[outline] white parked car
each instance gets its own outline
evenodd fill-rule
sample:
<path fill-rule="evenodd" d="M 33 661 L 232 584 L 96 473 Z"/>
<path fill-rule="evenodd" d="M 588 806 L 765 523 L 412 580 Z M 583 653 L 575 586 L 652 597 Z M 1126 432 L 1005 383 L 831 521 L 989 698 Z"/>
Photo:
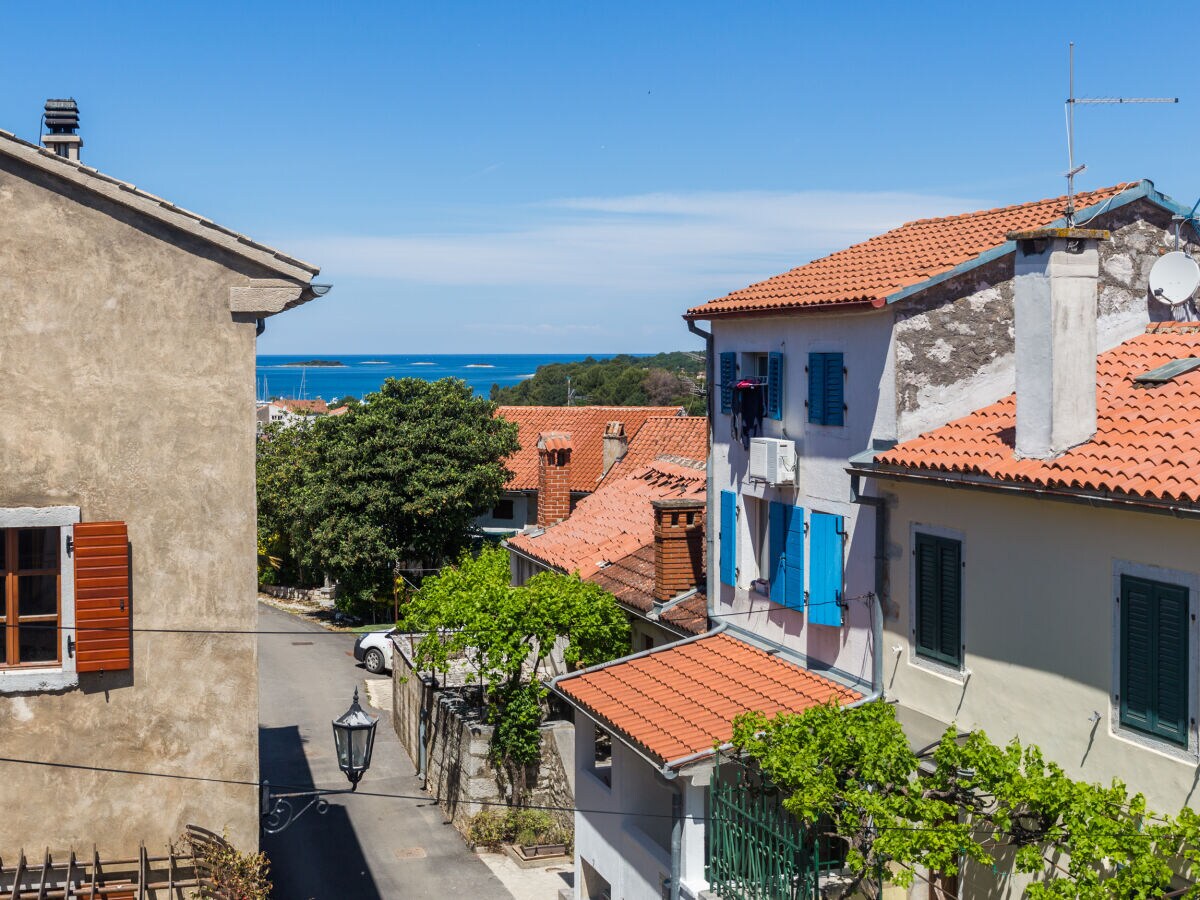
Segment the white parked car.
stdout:
<path fill-rule="evenodd" d="M 392 670 L 393 646 L 390 636 L 398 630 L 393 627 L 378 631 L 370 632 L 359 635 L 355 642 L 353 654 L 355 659 L 363 663 L 365 668 L 370 672 L 376 674 Z"/>

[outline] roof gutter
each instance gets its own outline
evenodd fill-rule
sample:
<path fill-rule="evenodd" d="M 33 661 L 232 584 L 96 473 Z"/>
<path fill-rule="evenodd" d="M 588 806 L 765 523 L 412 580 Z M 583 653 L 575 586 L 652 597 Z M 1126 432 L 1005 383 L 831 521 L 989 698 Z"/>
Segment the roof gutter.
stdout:
<path fill-rule="evenodd" d="M 1133 498 L 1110 491 L 1070 491 L 1036 486 L 1025 482 L 1010 482 L 966 473 L 930 471 L 928 475 L 901 467 L 878 464 L 855 463 L 844 470 L 853 476 L 934 485 L 951 488 L 961 488 L 1019 495 L 1031 495 L 1048 499 L 1080 504 L 1098 508 L 1125 509 L 1138 512 L 1153 513 L 1188 519 L 1200 519 L 1200 506 Z"/>
<path fill-rule="evenodd" d="M 812 313 L 838 313 L 849 310 L 870 311 L 883 305 L 870 298 L 860 298 L 851 300 L 841 300 L 812 305 L 758 309 L 705 310 L 701 307 L 684 313 L 682 317 L 688 322 L 733 318 L 790 317 L 797 314 Z"/>

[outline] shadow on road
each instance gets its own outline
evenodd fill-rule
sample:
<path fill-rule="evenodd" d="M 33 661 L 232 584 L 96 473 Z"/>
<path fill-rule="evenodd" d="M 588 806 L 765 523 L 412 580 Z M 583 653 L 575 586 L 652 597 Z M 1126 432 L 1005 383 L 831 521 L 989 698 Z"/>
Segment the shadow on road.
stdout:
<path fill-rule="evenodd" d="M 271 878 L 275 900 L 382 900 L 342 802 L 355 802 L 352 797 L 332 797 L 327 811 L 321 815 L 311 808 L 280 834 L 263 836 L 262 847 L 271 861 Z M 276 728 L 259 727 L 260 764 L 263 777 L 279 790 L 306 790 L 314 787 L 301 736 L 296 725 Z"/>

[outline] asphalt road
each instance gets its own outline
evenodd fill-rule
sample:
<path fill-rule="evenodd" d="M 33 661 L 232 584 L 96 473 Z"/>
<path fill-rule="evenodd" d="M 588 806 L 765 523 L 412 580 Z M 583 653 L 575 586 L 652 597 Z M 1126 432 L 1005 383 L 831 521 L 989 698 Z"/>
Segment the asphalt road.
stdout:
<path fill-rule="evenodd" d="M 325 815 L 311 809 L 280 834 L 264 836 L 263 848 L 270 857 L 275 900 L 362 900 L 463 897 L 472 900 L 511 900 L 511 896 L 430 801 L 349 795 L 331 797 Z M 380 716 L 372 764 L 359 786 L 359 791 L 423 797 L 414 767 L 401 747 L 390 722 L 390 713 L 368 707 L 362 682 L 373 677 L 352 659 L 353 635 L 336 634 L 260 603 L 259 630 L 298 631 L 307 633 L 259 636 L 260 762 L 262 777 L 277 785 L 329 788 L 348 787 L 334 756 L 331 720 L 347 710 L 356 684 L 364 709 Z"/>

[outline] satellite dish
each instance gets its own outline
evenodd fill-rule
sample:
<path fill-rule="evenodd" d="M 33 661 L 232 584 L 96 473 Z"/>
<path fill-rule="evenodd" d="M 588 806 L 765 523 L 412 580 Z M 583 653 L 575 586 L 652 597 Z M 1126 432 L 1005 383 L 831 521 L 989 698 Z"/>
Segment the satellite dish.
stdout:
<path fill-rule="evenodd" d="M 1154 263 L 1149 275 L 1149 287 L 1152 296 L 1161 302 L 1173 306 L 1186 302 L 1200 286 L 1200 265 L 1190 256 L 1184 252 L 1176 250 L 1166 254 Z"/>

